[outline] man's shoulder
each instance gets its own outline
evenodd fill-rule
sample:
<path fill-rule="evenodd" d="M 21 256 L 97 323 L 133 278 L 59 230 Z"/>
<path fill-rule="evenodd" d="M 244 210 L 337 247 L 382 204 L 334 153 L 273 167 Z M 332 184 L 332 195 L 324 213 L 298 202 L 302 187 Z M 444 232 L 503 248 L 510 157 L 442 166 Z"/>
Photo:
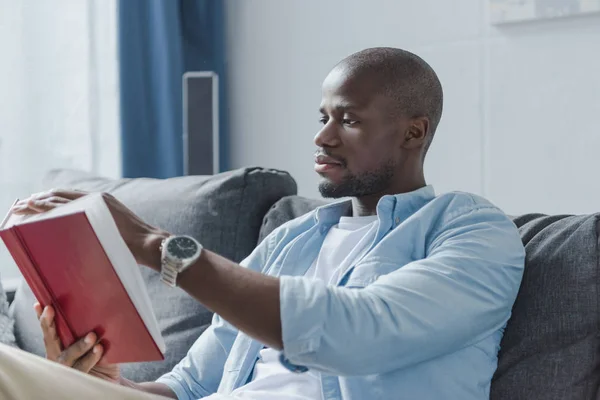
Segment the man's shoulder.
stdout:
<path fill-rule="evenodd" d="M 475 194 L 459 191 L 454 191 L 441 194 L 435 197 L 426 207 L 437 227 L 437 231 L 457 224 L 466 225 L 476 224 L 484 222 L 506 226 L 512 230 L 513 224 L 511 219 L 502 210 L 487 199 L 481 196 Z"/>
<path fill-rule="evenodd" d="M 439 195 L 425 207 L 432 207 L 426 215 L 430 218 L 423 218 L 422 223 L 427 225 L 423 228 L 427 235 L 426 241 L 430 250 L 444 243 L 469 247 L 474 246 L 482 250 L 487 251 L 488 246 L 477 246 L 483 242 L 493 242 L 504 253 L 494 256 L 497 260 L 505 256 L 512 259 L 516 256 L 521 257 L 523 252 L 522 242 L 517 228 L 509 216 L 490 201 L 481 196 L 470 193 L 456 191 Z"/>
<path fill-rule="evenodd" d="M 480 210 L 488 210 L 491 212 L 504 214 L 503 211 L 487 199 L 481 196 L 471 193 L 459 191 L 453 191 L 438 195 L 433 199 L 429 205 L 439 209 L 450 219 L 454 218 L 463 214 L 470 213 Z"/>
<path fill-rule="evenodd" d="M 482 196 L 467 192 L 461 191 L 452 191 L 437 195 L 433 201 L 441 201 L 445 202 L 450 203 L 454 206 L 461 207 L 469 207 L 473 208 L 482 207 L 493 207 L 497 208 L 494 204 Z"/>

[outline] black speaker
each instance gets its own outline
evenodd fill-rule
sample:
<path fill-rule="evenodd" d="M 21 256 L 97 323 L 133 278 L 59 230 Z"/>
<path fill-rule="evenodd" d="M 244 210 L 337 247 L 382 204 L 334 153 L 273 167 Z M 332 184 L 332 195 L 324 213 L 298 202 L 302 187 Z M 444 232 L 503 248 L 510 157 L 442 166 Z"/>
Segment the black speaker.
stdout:
<path fill-rule="evenodd" d="M 183 170 L 185 175 L 211 175 L 219 172 L 219 117 L 218 78 L 217 74 L 211 71 L 199 71 L 197 72 L 186 72 L 183 76 L 183 157 L 184 163 Z"/>

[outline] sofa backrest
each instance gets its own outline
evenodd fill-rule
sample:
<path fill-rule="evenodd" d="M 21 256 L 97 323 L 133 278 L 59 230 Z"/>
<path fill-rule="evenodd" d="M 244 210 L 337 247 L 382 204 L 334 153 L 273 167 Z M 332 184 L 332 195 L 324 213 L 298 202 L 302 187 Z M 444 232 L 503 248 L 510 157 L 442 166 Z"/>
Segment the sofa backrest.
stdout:
<path fill-rule="evenodd" d="M 111 193 L 147 222 L 176 234 L 187 234 L 196 238 L 207 248 L 238 262 L 250 254 L 256 245 L 263 217 L 272 205 L 282 197 L 297 193 L 296 183 L 288 173 L 260 168 L 246 168 L 211 176 L 190 176 L 167 179 L 125 179 L 115 180 L 98 177 L 78 171 L 62 170 L 51 172 L 45 180 L 45 188 L 67 188 Z M 183 358 L 193 343 L 210 323 L 213 314 L 180 289 L 170 288 L 160 282 L 160 275 L 146 267 L 141 269 L 167 349 L 164 362 L 129 364 L 122 366 L 122 376 L 138 382 L 150 381 L 171 370 L 173 366 Z M 32 307 L 35 300 L 30 288 L 24 283 L 17 291 L 11 310 L 15 321 L 15 333 L 18 345 L 24 350 L 43 356 L 44 348 L 39 324 Z"/>
<path fill-rule="evenodd" d="M 522 284 L 502 341 L 497 370 L 492 383 L 491 400 L 521 400 L 542 399 L 546 400 L 595 399 L 600 395 L 600 282 L 598 248 L 598 215 L 574 216 L 547 216 L 539 214 L 531 214 L 512 218 L 520 232 L 526 251 L 526 264 Z M 322 200 L 309 199 L 297 196 L 289 196 L 278 201 L 265 216 L 260 234 L 261 241 L 277 227 L 326 203 Z"/>

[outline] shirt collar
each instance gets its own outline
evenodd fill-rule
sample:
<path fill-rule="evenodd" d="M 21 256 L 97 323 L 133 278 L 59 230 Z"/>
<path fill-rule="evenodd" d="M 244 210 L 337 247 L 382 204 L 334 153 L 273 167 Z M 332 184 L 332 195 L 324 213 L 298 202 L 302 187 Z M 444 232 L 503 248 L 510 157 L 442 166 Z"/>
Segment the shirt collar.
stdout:
<path fill-rule="evenodd" d="M 430 201 L 435 198 L 435 193 L 434 189 L 430 184 L 414 191 L 400 194 L 383 196 L 379 201 L 377 207 L 377 213 L 382 219 L 386 216 L 391 217 L 396 223 L 396 225 L 416 212 Z M 316 223 L 335 223 L 339 222 L 340 217 L 348 214 L 352 207 L 352 203 L 351 199 L 343 199 L 317 208 L 314 215 Z"/>

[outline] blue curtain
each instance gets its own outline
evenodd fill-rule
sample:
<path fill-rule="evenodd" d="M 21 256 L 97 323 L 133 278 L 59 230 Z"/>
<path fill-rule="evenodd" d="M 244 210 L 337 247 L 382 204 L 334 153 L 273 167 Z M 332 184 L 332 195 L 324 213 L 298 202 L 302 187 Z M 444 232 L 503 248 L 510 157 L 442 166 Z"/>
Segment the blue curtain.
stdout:
<path fill-rule="evenodd" d="M 185 71 L 212 70 L 219 74 L 220 90 L 220 114 L 221 170 L 228 168 L 225 158 L 227 122 L 225 116 L 225 98 L 223 10 L 222 0 L 120 0 L 118 7 L 120 93 L 123 176 L 128 177 L 149 177 L 164 178 L 183 175 L 183 161 L 182 138 L 183 131 L 182 112 L 182 76 Z"/>

